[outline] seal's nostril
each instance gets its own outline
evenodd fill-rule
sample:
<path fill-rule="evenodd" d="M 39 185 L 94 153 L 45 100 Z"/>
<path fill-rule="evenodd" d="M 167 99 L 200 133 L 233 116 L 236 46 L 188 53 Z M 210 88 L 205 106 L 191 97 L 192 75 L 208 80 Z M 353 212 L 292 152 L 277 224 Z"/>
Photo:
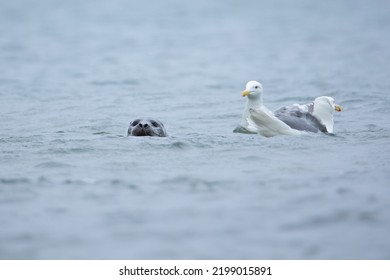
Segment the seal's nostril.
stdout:
<path fill-rule="evenodd" d="M 148 124 L 144 124 L 144 128 L 146 128 L 150 126 Z"/>

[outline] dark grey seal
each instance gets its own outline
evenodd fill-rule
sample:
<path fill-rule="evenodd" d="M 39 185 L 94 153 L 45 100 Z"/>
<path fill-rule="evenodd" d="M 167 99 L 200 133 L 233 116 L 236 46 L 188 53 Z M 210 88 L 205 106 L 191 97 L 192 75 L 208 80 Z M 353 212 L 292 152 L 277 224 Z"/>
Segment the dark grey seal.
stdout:
<path fill-rule="evenodd" d="M 159 121 L 154 119 L 148 118 L 140 118 L 131 122 L 128 129 L 128 136 L 149 136 L 166 137 L 167 133 L 165 128 L 163 124 Z"/>

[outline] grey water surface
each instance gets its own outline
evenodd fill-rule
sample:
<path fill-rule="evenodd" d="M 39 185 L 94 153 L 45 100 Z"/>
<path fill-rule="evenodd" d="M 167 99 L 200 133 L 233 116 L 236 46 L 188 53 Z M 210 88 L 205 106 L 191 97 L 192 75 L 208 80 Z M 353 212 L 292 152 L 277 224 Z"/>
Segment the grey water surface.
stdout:
<path fill-rule="evenodd" d="M 366 0 L 316 1 L 307 0 L 281 1 L 178 1 L 98 1 L 0 0 L 0 259 L 390 259 L 390 2 Z M 298 137 L 285 136 L 266 138 L 256 135 L 233 133 L 233 129 L 239 124 L 245 101 L 240 94 L 248 80 L 258 80 L 264 85 L 264 103 L 272 110 L 284 105 L 309 102 L 319 95 L 331 95 L 344 109 L 335 115 L 335 135 L 311 134 Z M 169 137 L 126 137 L 128 122 L 140 116 L 155 117 L 165 124 Z"/>

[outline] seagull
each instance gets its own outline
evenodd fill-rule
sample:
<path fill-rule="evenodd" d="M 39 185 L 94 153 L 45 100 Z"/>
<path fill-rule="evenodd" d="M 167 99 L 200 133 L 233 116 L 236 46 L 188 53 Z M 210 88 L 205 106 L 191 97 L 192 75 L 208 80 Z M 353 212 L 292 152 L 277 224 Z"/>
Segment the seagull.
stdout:
<path fill-rule="evenodd" d="M 264 106 L 262 97 L 263 91 L 262 85 L 256 81 L 249 81 L 246 85 L 246 89 L 242 92 L 242 96 L 247 98 L 247 101 L 240 124 L 240 128 L 235 130 L 237 132 L 254 133 L 258 133 L 266 137 L 270 137 L 278 135 L 300 135 L 309 132 L 314 132 L 333 133 L 334 119 L 333 115 L 335 111 L 340 112 L 342 109 L 340 105 L 336 104 L 334 98 L 327 96 L 321 96 L 316 98 L 313 102 L 306 104 L 294 104 L 290 106 L 284 106 L 273 112 Z"/>

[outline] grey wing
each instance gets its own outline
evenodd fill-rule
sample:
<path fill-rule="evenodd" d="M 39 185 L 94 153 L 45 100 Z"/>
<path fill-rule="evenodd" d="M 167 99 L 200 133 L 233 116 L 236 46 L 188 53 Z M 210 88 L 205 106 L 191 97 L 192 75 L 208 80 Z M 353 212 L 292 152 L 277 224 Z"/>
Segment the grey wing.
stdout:
<path fill-rule="evenodd" d="M 327 132 L 325 126 L 316 118 L 311 114 L 311 103 L 306 105 L 300 105 L 288 107 L 288 106 L 280 108 L 274 112 L 275 116 L 282 121 L 292 128 L 297 130 L 313 132 L 317 133 L 319 131 L 323 132 Z"/>

